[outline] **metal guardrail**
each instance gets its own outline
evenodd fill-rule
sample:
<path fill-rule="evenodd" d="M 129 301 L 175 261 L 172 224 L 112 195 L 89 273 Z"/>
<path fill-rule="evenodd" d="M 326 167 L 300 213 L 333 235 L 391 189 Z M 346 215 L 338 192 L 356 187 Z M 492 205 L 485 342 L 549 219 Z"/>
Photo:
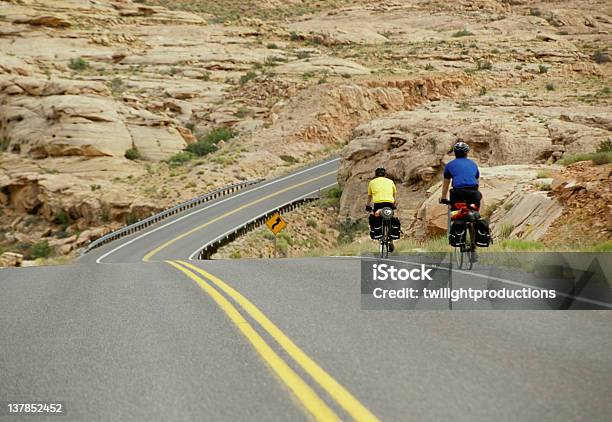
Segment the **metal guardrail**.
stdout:
<path fill-rule="evenodd" d="M 213 254 L 221 247 L 226 245 L 234 240 L 238 237 L 243 235 L 263 225 L 273 214 L 277 212 L 281 214 L 293 210 L 302 205 L 319 199 L 317 195 L 316 197 L 307 197 L 294 200 L 282 206 L 269 211 L 254 218 L 233 229 L 232 231 L 225 233 L 205 245 L 197 252 L 193 255 L 197 255 L 197 259 L 203 260 L 210 259 Z"/>
<path fill-rule="evenodd" d="M 109 233 L 91 242 L 82 252 L 82 255 L 92 250 L 105 244 L 120 238 L 134 233 L 152 225 L 170 216 L 174 215 L 187 209 L 192 208 L 206 202 L 228 195 L 237 191 L 261 182 L 265 179 L 258 179 L 256 180 L 241 182 L 225 186 L 172 207 L 161 212 Z"/>

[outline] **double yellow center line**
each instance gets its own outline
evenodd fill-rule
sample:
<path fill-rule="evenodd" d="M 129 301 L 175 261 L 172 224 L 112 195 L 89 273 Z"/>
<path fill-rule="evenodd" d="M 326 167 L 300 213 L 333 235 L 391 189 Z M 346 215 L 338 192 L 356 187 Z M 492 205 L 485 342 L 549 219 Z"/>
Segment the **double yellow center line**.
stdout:
<path fill-rule="evenodd" d="M 295 396 L 313 416 L 317 421 L 340 421 L 339 417 L 319 396 L 274 350 L 257 332 L 225 295 L 234 300 L 238 306 L 272 337 L 285 352 L 356 421 L 377 421 L 378 419 L 347 390 L 307 355 L 290 339 L 261 311 L 249 300 L 225 282 L 200 268 L 184 261 L 166 261 L 197 283 L 217 304 L 252 345 L 261 357 L 287 386 Z"/>

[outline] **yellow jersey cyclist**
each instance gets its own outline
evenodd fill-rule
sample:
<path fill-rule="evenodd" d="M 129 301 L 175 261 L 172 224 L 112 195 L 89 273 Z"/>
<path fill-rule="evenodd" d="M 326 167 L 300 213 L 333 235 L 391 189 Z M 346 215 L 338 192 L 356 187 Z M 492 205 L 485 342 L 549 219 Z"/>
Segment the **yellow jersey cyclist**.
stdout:
<path fill-rule="evenodd" d="M 390 179 L 386 177 L 386 171 L 384 167 L 378 167 L 375 171 L 375 178 L 370 181 L 368 185 L 368 198 L 366 206 L 366 211 L 373 211 L 369 216 L 370 234 L 372 239 L 378 239 L 382 234 L 380 229 L 380 235 L 378 228 L 382 228 L 382 217 L 376 215 L 376 211 L 389 206 L 392 210 L 397 208 L 397 191 L 395 183 Z M 392 242 L 389 243 L 389 252 L 393 251 L 394 247 Z M 399 220 L 394 218 L 397 222 L 399 228 Z"/>

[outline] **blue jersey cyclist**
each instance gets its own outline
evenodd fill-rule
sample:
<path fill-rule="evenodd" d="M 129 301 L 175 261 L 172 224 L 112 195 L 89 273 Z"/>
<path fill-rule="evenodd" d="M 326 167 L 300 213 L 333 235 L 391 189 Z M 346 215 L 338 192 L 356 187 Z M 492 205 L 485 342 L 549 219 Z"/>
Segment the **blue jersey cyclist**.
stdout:
<path fill-rule="evenodd" d="M 445 167 L 444 172 L 444 179 L 442 189 L 442 200 L 446 199 L 451 182 L 453 187 L 450 191 L 450 203 L 453 205 L 459 202 L 464 202 L 469 205 L 473 204 L 480 208 L 482 195 L 479 189 L 479 179 L 480 175 L 478 167 L 476 163 L 467 157 L 470 148 L 462 139 L 458 139 L 453 148 L 456 158 L 448 163 Z"/>

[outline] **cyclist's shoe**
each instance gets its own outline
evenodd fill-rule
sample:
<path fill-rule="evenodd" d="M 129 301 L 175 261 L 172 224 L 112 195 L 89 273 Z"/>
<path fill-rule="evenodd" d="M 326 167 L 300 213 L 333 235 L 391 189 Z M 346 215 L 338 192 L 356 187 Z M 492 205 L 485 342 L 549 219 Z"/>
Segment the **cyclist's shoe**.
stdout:
<path fill-rule="evenodd" d="M 392 253 L 394 251 L 395 247 L 393 243 L 393 241 L 389 241 L 389 243 L 388 247 L 389 253 Z"/>

